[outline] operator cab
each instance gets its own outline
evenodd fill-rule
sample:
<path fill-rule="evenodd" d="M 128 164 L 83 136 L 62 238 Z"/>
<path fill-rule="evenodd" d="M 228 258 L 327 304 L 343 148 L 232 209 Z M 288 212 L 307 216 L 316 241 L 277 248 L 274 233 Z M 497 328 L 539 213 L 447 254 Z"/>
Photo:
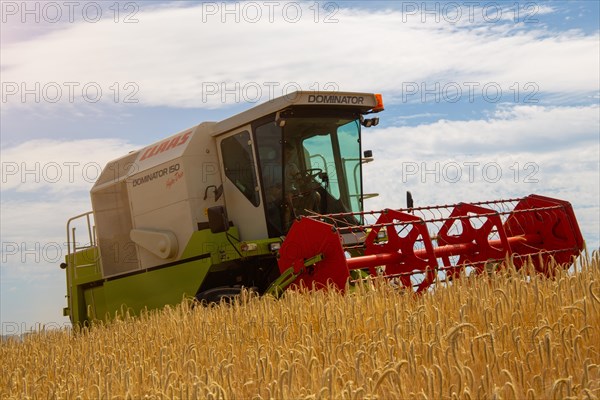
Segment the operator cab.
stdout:
<path fill-rule="evenodd" d="M 370 160 L 361 157 L 361 127 L 376 125 L 379 118 L 365 119 L 365 115 L 383 110 L 383 103 L 380 95 L 364 93 L 338 92 L 295 92 L 260 105 L 216 124 L 212 135 L 216 137 L 219 157 L 222 161 L 224 205 L 226 209 L 226 217 L 239 231 L 240 240 L 257 240 L 285 236 L 296 218 L 303 216 L 354 212 L 358 214 L 342 216 L 350 224 L 359 224 L 363 208 L 362 163 Z"/>
<path fill-rule="evenodd" d="M 281 236 L 287 232 L 295 218 L 305 215 L 325 214 L 362 211 L 362 188 L 360 126 L 361 115 L 357 112 L 334 108 L 308 108 L 297 107 L 284 110 L 272 117 L 270 122 L 259 124 L 254 129 L 256 141 L 259 170 L 269 237 Z"/>

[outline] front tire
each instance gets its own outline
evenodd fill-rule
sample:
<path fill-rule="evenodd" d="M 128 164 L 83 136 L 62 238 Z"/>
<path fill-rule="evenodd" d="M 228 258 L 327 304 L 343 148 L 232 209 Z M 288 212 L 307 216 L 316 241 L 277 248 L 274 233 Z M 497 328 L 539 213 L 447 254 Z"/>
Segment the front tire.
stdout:
<path fill-rule="evenodd" d="M 239 297 L 243 289 L 244 289 L 251 293 L 257 293 L 257 288 L 253 287 L 249 288 L 237 287 L 216 287 L 199 293 L 195 296 L 198 301 L 202 304 L 206 305 L 213 304 L 218 304 L 222 302 L 229 304 Z"/>

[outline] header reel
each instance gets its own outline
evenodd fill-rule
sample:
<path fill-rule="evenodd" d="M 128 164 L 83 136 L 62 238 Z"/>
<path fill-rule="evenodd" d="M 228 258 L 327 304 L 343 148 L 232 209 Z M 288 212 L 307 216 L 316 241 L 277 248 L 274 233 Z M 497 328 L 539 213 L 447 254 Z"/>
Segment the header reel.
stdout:
<path fill-rule="evenodd" d="M 419 293 L 428 289 L 439 278 L 457 279 L 463 271 L 479 274 L 501 265 L 507 259 L 511 259 L 518 270 L 531 258 L 536 271 L 548 276 L 553 274 L 551 258 L 559 265 L 568 265 L 584 249 L 584 242 L 571 206 L 569 202 L 537 195 L 531 195 L 524 198 L 483 202 L 393 210 L 389 209 L 359 213 L 344 213 L 303 217 L 294 222 L 281 248 L 278 263 L 281 273 L 289 277 L 287 283 L 309 287 L 321 288 L 333 285 L 343 291 L 355 270 L 363 270 L 362 274 L 398 279 L 403 286 Z M 349 224 L 349 220 L 361 220 L 377 218 L 375 223 L 359 225 Z"/>

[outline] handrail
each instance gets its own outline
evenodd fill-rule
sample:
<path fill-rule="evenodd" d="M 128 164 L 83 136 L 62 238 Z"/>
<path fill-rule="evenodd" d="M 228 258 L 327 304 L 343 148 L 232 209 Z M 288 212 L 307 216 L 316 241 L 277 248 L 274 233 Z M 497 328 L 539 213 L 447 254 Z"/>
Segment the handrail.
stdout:
<path fill-rule="evenodd" d="M 92 228 L 90 217 L 93 213 L 93 211 L 89 211 L 75 216 L 71 218 L 67 221 L 66 232 L 67 230 L 67 264 L 69 264 L 71 259 L 70 255 L 78 251 L 76 250 L 92 247 L 96 245 L 95 232 Z M 71 228 L 71 222 L 85 217 L 88 231 L 89 245 L 83 246 L 77 246 L 75 235 L 76 228 L 74 227 Z"/>

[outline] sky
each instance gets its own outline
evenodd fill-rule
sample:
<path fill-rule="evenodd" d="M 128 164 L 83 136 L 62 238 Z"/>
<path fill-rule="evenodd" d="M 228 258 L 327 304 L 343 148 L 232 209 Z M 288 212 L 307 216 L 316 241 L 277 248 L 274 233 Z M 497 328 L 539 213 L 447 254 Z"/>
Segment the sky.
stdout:
<path fill-rule="evenodd" d="M 597 1 L 543 2 L 498 2 L 476 1 L 433 2 L 287 1 L 207 2 L 109 1 L 73 2 L 1 1 L 0 101 L 1 210 L 0 322 L 2 334 L 19 334 L 44 325 L 47 329 L 70 325 L 61 312 L 66 303 L 65 275 L 58 265 L 64 260 L 67 218 L 90 210 L 89 190 L 106 162 L 202 122 L 222 120 L 261 102 L 298 90 L 332 90 L 382 93 L 386 110 L 380 114 L 380 125 L 363 131 L 363 149 L 372 149 L 375 161 L 364 166 L 365 192 L 380 194 L 366 202 L 366 209 L 403 208 L 406 190 L 411 190 L 417 206 L 521 197 L 534 193 L 571 201 L 589 250 L 598 250 L 600 242 L 600 9 Z"/>

